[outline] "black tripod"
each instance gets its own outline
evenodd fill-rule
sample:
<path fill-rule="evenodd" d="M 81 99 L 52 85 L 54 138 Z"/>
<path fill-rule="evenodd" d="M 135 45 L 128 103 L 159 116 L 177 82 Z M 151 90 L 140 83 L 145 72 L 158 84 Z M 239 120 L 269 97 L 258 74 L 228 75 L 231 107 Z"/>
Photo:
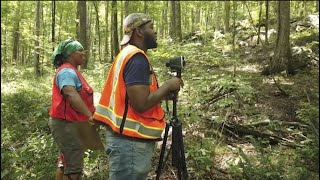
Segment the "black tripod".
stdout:
<path fill-rule="evenodd" d="M 172 127 L 172 143 L 169 151 L 172 150 L 172 165 L 176 167 L 178 171 L 178 176 L 179 180 L 183 179 L 186 180 L 188 179 L 188 175 L 186 165 L 185 159 L 184 148 L 181 123 L 178 119 L 177 114 L 177 93 L 173 93 L 173 110 L 172 117 L 169 123 L 166 124 L 162 147 L 161 149 L 159 163 L 156 172 L 157 174 L 156 179 L 159 180 L 161 173 L 161 171 L 168 157 L 169 153 L 168 153 L 166 158 L 164 162 L 163 160 L 165 152 L 166 142 L 167 144 L 168 132 L 171 125 Z M 178 73 L 178 77 L 180 76 L 181 78 L 181 73 Z"/>

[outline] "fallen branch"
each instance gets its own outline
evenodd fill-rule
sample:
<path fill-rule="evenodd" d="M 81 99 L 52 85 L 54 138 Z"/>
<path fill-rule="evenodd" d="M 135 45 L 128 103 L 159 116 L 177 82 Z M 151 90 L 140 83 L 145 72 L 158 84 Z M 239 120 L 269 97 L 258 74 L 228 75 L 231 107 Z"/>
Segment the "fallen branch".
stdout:
<path fill-rule="evenodd" d="M 289 96 L 280 86 L 275 79 L 273 75 L 272 74 L 273 81 L 274 79 L 275 84 L 280 91 L 282 93 L 280 94 L 288 97 Z"/>
<path fill-rule="evenodd" d="M 206 102 L 206 106 L 205 107 L 209 106 L 209 105 L 214 103 L 228 95 L 229 95 L 235 92 L 237 90 L 235 89 L 230 89 L 226 92 L 221 93 L 222 89 L 223 88 L 220 88 L 217 94 L 216 94 L 211 98 L 205 101 Z"/>
<path fill-rule="evenodd" d="M 297 127 L 304 127 L 304 128 L 308 127 L 307 125 L 299 123 L 300 122 L 294 122 L 280 121 L 274 120 L 276 121 L 263 121 L 257 122 L 250 124 L 248 124 L 248 126 L 255 127 L 264 126 L 274 123 L 276 123 L 280 125 L 285 125 Z"/>
<path fill-rule="evenodd" d="M 232 124 L 225 122 L 221 124 L 221 123 L 212 122 L 211 120 L 212 123 L 217 124 L 221 126 L 225 126 L 222 129 L 222 133 L 233 136 L 233 137 L 237 138 L 237 139 L 246 135 L 251 135 L 256 138 L 260 137 L 261 138 L 268 139 L 270 143 L 270 145 L 283 144 L 281 145 L 287 146 L 292 148 L 303 147 L 300 145 L 295 143 L 291 140 L 275 135 L 270 134 L 261 132 L 250 128 L 250 126 L 248 127 L 236 124 Z"/>

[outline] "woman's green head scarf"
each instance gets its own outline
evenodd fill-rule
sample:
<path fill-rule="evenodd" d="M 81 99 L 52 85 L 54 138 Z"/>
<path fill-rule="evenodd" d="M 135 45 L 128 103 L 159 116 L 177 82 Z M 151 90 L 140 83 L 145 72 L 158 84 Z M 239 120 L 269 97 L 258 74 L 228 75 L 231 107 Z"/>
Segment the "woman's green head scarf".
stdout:
<path fill-rule="evenodd" d="M 76 51 L 82 50 L 84 49 L 82 45 L 77 41 L 72 38 L 70 38 L 66 40 L 61 42 L 56 48 L 53 53 L 51 57 L 51 58 L 53 62 L 58 60 L 60 58 L 56 58 L 59 57 L 64 59 L 66 58 L 71 54 Z"/>

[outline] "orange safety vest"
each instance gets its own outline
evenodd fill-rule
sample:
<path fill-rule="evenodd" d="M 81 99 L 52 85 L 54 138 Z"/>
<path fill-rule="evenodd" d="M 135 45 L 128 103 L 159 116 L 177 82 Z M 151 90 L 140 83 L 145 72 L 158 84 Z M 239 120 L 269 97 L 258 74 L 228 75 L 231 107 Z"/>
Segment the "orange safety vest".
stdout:
<path fill-rule="evenodd" d="M 145 53 L 140 49 L 132 45 L 129 45 L 124 48 L 121 51 L 117 56 L 114 61 L 109 72 L 99 103 L 94 114 L 93 118 L 111 127 L 114 132 L 125 135 L 126 136 L 144 139 L 160 139 L 165 125 L 165 114 L 159 103 L 145 112 L 141 113 L 136 112 L 132 106 L 131 106 L 126 93 L 126 87 L 123 75 L 124 68 L 130 58 L 137 53 L 142 53 L 147 58 L 149 63 L 151 80 L 149 87 L 151 93 L 158 89 L 158 86 L 156 76 L 148 59 Z M 127 113 L 125 113 L 126 107 L 127 109 Z"/>
<path fill-rule="evenodd" d="M 52 97 L 51 106 L 49 114 L 52 118 L 60 119 L 64 119 L 68 121 L 87 121 L 88 117 L 76 111 L 72 108 L 68 99 L 63 96 L 59 88 L 56 83 L 56 77 L 59 71 L 60 71 L 64 68 L 70 68 L 74 70 L 79 78 L 82 85 L 79 95 L 92 113 L 96 110 L 95 109 L 93 101 L 93 90 L 86 81 L 79 71 L 73 66 L 69 63 L 65 63 L 59 67 L 56 72 L 53 81 Z"/>

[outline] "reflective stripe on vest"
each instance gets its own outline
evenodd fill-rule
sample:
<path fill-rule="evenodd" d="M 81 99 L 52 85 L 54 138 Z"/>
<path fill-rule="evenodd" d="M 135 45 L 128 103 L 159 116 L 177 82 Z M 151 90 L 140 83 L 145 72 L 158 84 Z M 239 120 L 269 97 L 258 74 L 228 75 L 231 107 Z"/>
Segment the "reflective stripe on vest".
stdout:
<path fill-rule="evenodd" d="M 143 124 L 132 119 L 128 118 L 126 118 L 126 122 L 124 128 L 126 130 L 132 131 L 135 132 L 141 136 L 150 139 L 155 139 L 160 137 L 163 130 L 163 128 L 157 128 L 143 125 Z M 122 117 L 116 116 L 116 115 L 110 108 L 100 105 L 98 107 L 97 105 L 96 111 L 95 113 L 106 118 L 110 119 L 112 123 L 115 127 L 120 128 L 121 120 L 122 122 Z"/>
<path fill-rule="evenodd" d="M 113 80 L 112 91 L 110 98 L 110 108 L 113 109 L 114 109 L 115 99 L 115 93 L 117 85 L 119 75 L 121 68 L 127 54 L 132 53 L 135 51 L 141 51 L 136 48 L 137 47 L 131 46 L 128 47 L 124 49 L 123 50 L 119 55 L 120 56 L 116 64 L 115 65 Z"/>

